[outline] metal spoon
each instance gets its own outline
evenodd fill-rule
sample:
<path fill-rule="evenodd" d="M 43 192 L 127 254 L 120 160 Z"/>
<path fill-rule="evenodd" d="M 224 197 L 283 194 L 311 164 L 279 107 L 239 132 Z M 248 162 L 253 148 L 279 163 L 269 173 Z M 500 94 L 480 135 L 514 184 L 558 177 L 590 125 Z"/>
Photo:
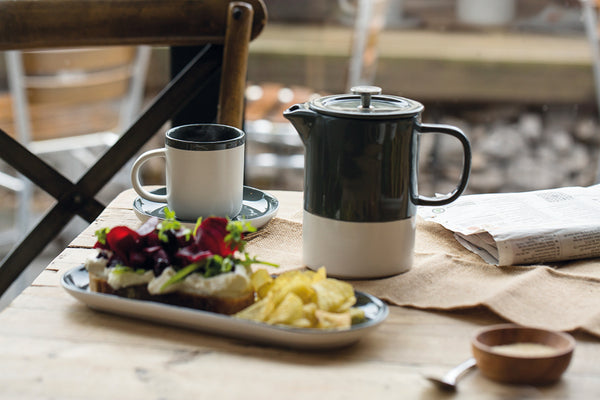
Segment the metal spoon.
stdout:
<path fill-rule="evenodd" d="M 468 371 L 476 366 L 476 361 L 474 358 L 470 358 L 453 368 L 449 371 L 442 377 L 426 376 L 427 379 L 435 384 L 439 388 L 446 391 L 455 391 L 458 382 Z"/>

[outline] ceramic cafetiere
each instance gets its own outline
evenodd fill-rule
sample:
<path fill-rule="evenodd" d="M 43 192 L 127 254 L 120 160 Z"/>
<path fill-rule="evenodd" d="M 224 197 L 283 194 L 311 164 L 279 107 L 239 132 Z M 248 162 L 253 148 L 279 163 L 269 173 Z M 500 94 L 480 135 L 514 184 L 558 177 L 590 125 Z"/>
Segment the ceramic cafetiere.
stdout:
<path fill-rule="evenodd" d="M 352 87 L 352 94 L 335 95 L 318 98 L 305 103 L 291 106 L 283 114 L 297 130 L 305 146 L 303 233 L 303 263 L 313 270 L 325 265 L 329 275 L 345 278 L 372 278 L 390 276 L 405 272 L 412 267 L 415 236 L 416 206 L 437 206 L 447 204 L 457 199 L 466 187 L 470 171 L 471 153 L 469 141 L 463 132 L 455 126 L 421 123 L 421 116 L 424 106 L 417 101 L 392 95 L 381 95 L 381 88 L 370 86 Z M 459 183 L 452 192 L 435 198 L 418 195 L 417 184 L 419 137 L 427 133 L 448 134 L 459 140 L 463 150 L 463 165 Z"/>

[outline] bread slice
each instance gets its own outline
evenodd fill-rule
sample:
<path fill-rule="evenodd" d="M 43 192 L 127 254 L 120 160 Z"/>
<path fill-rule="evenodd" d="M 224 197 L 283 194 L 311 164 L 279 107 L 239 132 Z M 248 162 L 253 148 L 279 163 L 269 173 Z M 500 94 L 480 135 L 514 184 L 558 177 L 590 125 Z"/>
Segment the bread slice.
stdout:
<path fill-rule="evenodd" d="M 254 303 L 254 292 L 249 292 L 233 298 L 227 297 L 207 296 L 203 295 L 179 292 L 170 293 L 159 295 L 153 295 L 148 292 L 146 284 L 137 285 L 116 289 L 109 285 L 106 279 L 90 272 L 89 275 L 89 287 L 91 291 L 119 296 L 131 299 L 153 301 L 173 305 L 192 308 L 201 310 L 230 315 L 238 312 Z"/>

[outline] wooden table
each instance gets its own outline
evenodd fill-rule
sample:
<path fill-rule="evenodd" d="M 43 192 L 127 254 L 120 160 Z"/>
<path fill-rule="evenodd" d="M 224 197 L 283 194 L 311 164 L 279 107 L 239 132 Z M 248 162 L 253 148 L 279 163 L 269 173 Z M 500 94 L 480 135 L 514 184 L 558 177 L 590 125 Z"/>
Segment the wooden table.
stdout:
<path fill-rule="evenodd" d="M 134 227 L 141 225 L 131 209 L 134 193 L 130 190 L 117 197 L 93 224 L 81 233 L 9 307 L 0 313 L 0 398 L 5 399 L 182 399 L 186 398 L 293 399 L 325 398 L 330 399 L 439 399 L 448 397 L 423 378 L 422 373 L 445 371 L 470 356 L 469 339 L 477 328 L 502 321 L 484 310 L 447 313 L 431 312 L 391 306 L 389 318 L 376 330 L 351 347 L 338 350 L 314 352 L 268 347 L 93 311 L 69 295 L 60 287 L 59 279 L 63 272 L 81 264 L 95 241 L 93 232 L 100 227 L 124 224 Z M 464 378 L 455 397 L 461 398 L 553 398 L 591 399 L 600 396 L 600 342 L 583 335 L 576 335 L 578 342 L 572 363 L 560 382 L 550 387 L 509 386 L 491 382 L 476 371 Z M 301 208 L 302 193 L 273 191 L 281 203 L 279 217 L 297 217 Z"/>

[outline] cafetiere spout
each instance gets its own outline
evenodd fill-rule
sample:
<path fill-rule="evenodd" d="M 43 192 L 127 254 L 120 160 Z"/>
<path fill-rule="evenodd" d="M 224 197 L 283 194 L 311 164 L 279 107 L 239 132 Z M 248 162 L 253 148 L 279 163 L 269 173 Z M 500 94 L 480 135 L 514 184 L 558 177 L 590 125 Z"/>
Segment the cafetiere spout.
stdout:
<path fill-rule="evenodd" d="M 302 104 L 297 104 L 290 107 L 283 112 L 283 116 L 290 121 L 297 131 L 303 142 L 306 145 L 315 120 L 318 114 L 309 108 L 307 103 Z"/>

